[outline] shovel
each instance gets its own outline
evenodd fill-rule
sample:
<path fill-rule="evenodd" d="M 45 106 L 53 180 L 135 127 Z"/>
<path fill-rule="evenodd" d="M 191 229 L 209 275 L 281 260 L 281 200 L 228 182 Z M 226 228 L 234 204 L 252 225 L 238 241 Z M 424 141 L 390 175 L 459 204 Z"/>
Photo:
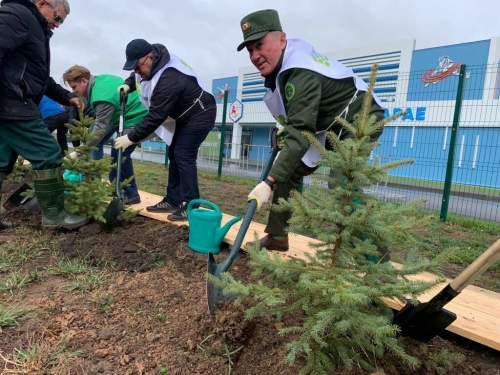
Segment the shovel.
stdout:
<path fill-rule="evenodd" d="M 500 258 L 500 239 L 496 242 L 452 281 L 427 303 L 421 303 L 416 306 L 409 303 L 404 306 L 393 318 L 393 324 L 400 326 L 400 334 L 404 336 L 409 336 L 420 341 L 427 342 L 430 340 L 456 320 L 456 314 L 442 308 L 455 297 Z"/>
<path fill-rule="evenodd" d="M 109 228 L 116 219 L 120 213 L 123 209 L 124 204 L 124 200 L 121 191 L 121 185 L 120 180 L 122 165 L 122 148 L 119 148 L 117 154 L 117 173 L 115 181 L 115 195 L 112 200 L 108 206 L 103 216 L 105 220 L 104 227 Z M 126 98 L 123 90 L 120 90 L 120 113 L 119 122 L 118 137 L 123 136 L 123 131 L 125 112 Z"/>
<path fill-rule="evenodd" d="M 219 278 L 221 274 L 227 271 L 238 254 L 242 243 L 248 229 L 257 206 L 256 200 L 252 199 L 249 204 L 249 206 L 228 256 L 224 261 L 219 264 L 215 264 L 215 259 L 213 254 L 209 251 L 207 269 L 209 274 Z M 223 294 L 222 289 L 211 282 L 207 279 L 206 287 L 208 307 L 210 314 L 214 314 L 218 307 L 219 302 L 229 299 L 231 297 Z M 259 182 L 261 182 L 266 179 L 280 148 L 278 147 L 276 135 L 277 129 L 275 128 L 271 137 L 272 146 L 270 155 L 260 177 Z"/>
<path fill-rule="evenodd" d="M 38 202 L 36 197 L 32 197 L 22 196 L 21 194 L 33 188 L 27 183 L 23 183 L 19 188 L 10 195 L 6 202 L 7 204 L 13 207 L 21 207 L 29 210 L 30 211 L 36 211 L 39 207 Z"/>

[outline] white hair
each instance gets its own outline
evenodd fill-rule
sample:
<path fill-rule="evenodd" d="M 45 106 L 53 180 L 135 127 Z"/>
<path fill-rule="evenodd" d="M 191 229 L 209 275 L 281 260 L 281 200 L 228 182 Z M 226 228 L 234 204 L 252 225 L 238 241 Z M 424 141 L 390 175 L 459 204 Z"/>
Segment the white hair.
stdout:
<path fill-rule="evenodd" d="M 52 9 L 56 9 L 60 7 L 61 6 L 63 6 L 65 11 L 68 16 L 70 12 L 70 6 L 68 0 L 45 0 L 49 5 Z M 41 0 L 30 0 L 33 2 L 32 3 L 36 4 Z"/>

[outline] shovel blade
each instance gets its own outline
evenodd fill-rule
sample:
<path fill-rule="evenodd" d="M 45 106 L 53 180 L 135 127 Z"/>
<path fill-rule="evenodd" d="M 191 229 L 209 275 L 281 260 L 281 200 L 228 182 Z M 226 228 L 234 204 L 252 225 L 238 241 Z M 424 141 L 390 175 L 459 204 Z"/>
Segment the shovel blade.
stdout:
<path fill-rule="evenodd" d="M 218 304 L 222 299 L 222 292 L 221 288 L 215 285 L 214 283 L 207 279 L 206 282 L 206 288 L 208 308 L 210 314 L 214 314 L 218 308 Z M 220 277 L 220 269 L 218 269 L 216 262 L 215 264 L 215 259 L 211 251 L 208 255 L 207 272 L 211 275 L 218 278 Z"/>
<path fill-rule="evenodd" d="M 408 302 L 394 317 L 392 322 L 400 327 L 400 334 L 404 336 L 409 336 L 418 340 L 426 342 L 433 338 L 437 333 L 441 332 L 453 322 L 457 318 L 455 314 L 443 308 L 449 302 L 460 293 L 454 290 L 450 283 L 445 287 L 436 295 L 432 299 L 425 303 L 421 303 L 415 306 Z"/>
<path fill-rule="evenodd" d="M 36 197 L 31 197 L 33 198 L 28 198 L 28 200 L 24 203 L 23 203 L 22 207 L 32 212 L 38 211 L 39 207 L 38 201 Z"/>
<path fill-rule="evenodd" d="M 428 342 L 457 319 L 457 315 L 452 312 L 443 308 L 437 309 L 430 303 L 422 303 L 416 306 L 408 304 L 394 316 L 393 323 L 400 327 L 400 335 L 409 337 L 424 342 Z"/>
<path fill-rule="evenodd" d="M 113 223 L 116 219 L 122 210 L 123 208 L 123 199 L 117 198 L 119 197 L 114 197 L 108 206 L 103 216 L 105 220 L 104 227 L 109 228 Z"/>
<path fill-rule="evenodd" d="M 229 300 L 233 300 L 237 298 L 237 294 L 224 294 L 222 289 L 218 286 L 213 283 L 209 280 L 207 280 L 206 283 L 207 301 L 209 312 L 212 316 L 219 308 L 219 303 L 224 302 Z M 209 274 L 214 276 L 220 279 L 220 275 L 228 270 L 228 265 L 224 262 L 218 265 L 215 263 L 215 259 L 212 253 L 209 253 L 208 259 L 207 270 Z"/>
<path fill-rule="evenodd" d="M 13 192 L 7 200 L 6 203 L 14 207 L 19 207 L 23 206 L 31 200 L 34 199 L 28 197 L 22 196 L 22 192 L 23 193 L 33 188 L 29 185 L 30 184 L 24 183 L 18 189 Z"/>

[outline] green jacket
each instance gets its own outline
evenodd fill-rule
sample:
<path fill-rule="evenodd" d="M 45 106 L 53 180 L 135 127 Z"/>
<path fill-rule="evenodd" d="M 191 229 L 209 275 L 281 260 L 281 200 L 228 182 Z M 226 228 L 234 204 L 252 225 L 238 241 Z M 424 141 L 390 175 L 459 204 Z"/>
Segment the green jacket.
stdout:
<path fill-rule="evenodd" d="M 285 143 L 269 174 L 271 176 L 281 182 L 288 180 L 300 163 L 302 158 L 309 148 L 309 142 L 300 134 L 303 130 L 314 134 L 319 131 L 326 130 L 342 112 L 354 96 L 356 89 L 352 77 L 338 80 L 329 78 L 309 70 L 297 68 L 292 68 L 281 73 L 279 79 L 279 88 L 287 115 Z M 358 92 L 357 98 L 349 107 L 347 121 L 351 122 L 355 114 L 361 110 L 362 103 L 365 92 Z M 373 99 L 371 114 L 375 114 L 379 119 L 383 119 L 384 111 Z M 272 88 L 276 75 L 266 77 L 266 87 Z M 328 129 L 340 135 L 342 126 L 336 123 Z M 373 137 L 371 141 L 376 141 L 382 132 Z M 340 137 L 344 139 L 347 135 L 345 129 Z M 288 96 L 284 91 L 288 83 Z M 290 91 L 290 87 L 294 87 L 294 90 Z"/>
<path fill-rule="evenodd" d="M 90 105 L 95 109 L 95 103 L 104 102 L 111 104 L 115 109 L 110 121 L 111 124 L 118 126 L 120 114 L 120 99 L 117 90 L 118 87 L 123 84 L 123 79 L 117 76 L 111 75 L 99 75 L 94 77 L 94 83 L 91 90 L 89 100 Z M 132 92 L 127 95 L 127 101 L 125 111 L 124 124 L 124 128 L 132 128 L 141 121 L 143 117 L 147 114 L 147 110 L 141 103 L 137 92 Z"/>

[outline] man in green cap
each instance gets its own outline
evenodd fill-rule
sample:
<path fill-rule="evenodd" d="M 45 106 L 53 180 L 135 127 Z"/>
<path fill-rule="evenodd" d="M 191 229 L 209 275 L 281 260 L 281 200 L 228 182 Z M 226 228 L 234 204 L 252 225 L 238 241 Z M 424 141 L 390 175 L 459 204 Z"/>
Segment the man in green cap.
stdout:
<path fill-rule="evenodd" d="M 274 189 L 273 205 L 281 198 L 288 199 L 292 190 L 298 190 L 301 178 L 313 173 L 318 167 L 313 163 L 320 159 L 319 153 L 300 133 L 304 131 L 314 134 L 325 145 L 326 130 L 335 132 L 341 139 L 347 136 L 340 124 L 335 121 L 336 116 L 345 117 L 347 121 L 352 122 L 354 115 L 360 111 L 367 88 L 366 83 L 341 63 L 329 57 L 315 51 L 311 45 L 300 39 L 287 39 L 282 29 L 277 10 L 266 9 L 252 13 L 243 18 L 240 23 L 244 39 L 237 49 L 239 51 L 246 47 L 251 61 L 264 78 L 264 85 L 268 90 L 263 99 L 270 112 L 284 128 L 285 133 L 283 146 L 266 180 L 258 184 L 248 196 L 248 200 L 255 199 L 259 208 L 267 202 Z M 267 235 L 259 240 L 260 246 L 269 250 L 288 251 L 289 245 L 286 230 L 291 213 L 271 211 L 265 231 Z M 384 116 L 384 110 L 378 98 L 373 94 L 371 113 L 381 120 Z M 373 136 L 372 142 L 376 140 L 380 134 Z"/>

